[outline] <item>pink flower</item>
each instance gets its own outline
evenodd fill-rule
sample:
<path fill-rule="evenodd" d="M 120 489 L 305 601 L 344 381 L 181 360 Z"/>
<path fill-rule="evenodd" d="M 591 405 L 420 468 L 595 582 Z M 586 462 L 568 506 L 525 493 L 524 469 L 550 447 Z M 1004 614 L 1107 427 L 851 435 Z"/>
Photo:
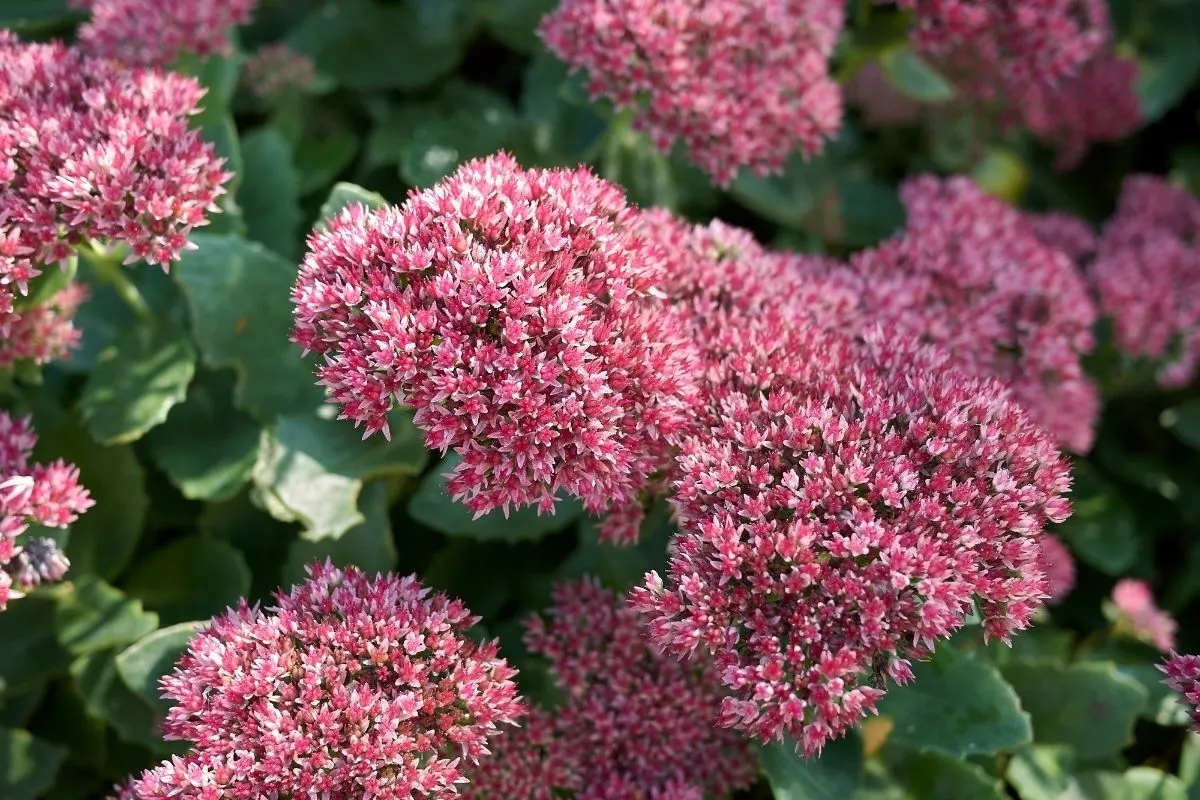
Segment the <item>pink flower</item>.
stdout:
<path fill-rule="evenodd" d="M 144 66 L 169 67 L 183 54 L 191 53 L 204 57 L 216 54 L 227 54 L 230 50 L 228 34 L 230 28 L 247 23 L 257 6 L 257 0 L 172 0 L 166 3 L 155 0 L 71 0 L 71 5 L 91 10 L 91 19 L 80 28 L 78 38 L 81 48 L 92 55 Z"/>
<path fill-rule="evenodd" d="M 889 81 L 877 59 L 872 59 L 858 68 L 845 86 L 846 104 L 859 109 L 865 129 L 875 129 L 898 125 L 912 124 L 920 120 L 923 109 L 921 103 L 905 95 Z"/>
<path fill-rule="evenodd" d="M 938 179 L 924 175 L 907 181 L 900 190 L 908 215 L 906 231 L 874 248 L 855 254 L 844 271 L 833 271 L 838 280 L 855 282 L 860 304 L 857 321 L 852 317 L 845 323 L 851 328 L 883 324 L 944 349 L 955 366 L 970 375 L 998 379 L 1011 388 L 1015 399 L 1063 444 L 1080 453 L 1090 450 L 1100 407 L 1097 389 L 1082 369 L 1082 356 L 1094 347 L 1091 329 L 1097 314 L 1083 281 L 1068 256 L 1041 243 L 1025 215 L 984 193 L 966 178 Z"/>
<path fill-rule="evenodd" d="M 912 679 L 909 659 L 926 657 L 977 608 L 986 634 L 1005 640 L 1026 626 L 1048 592 L 1040 564 L 1042 527 L 1067 516 L 1068 468 L 1054 446 L 994 382 L 970 379 L 945 366 L 935 351 L 915 347 L 899 335 L 874 335 L 857 344 L 767 315 L 726 329 L 722 335 L 724 380 L 712 382 L 700 419 L 704 426 L 682 442 L 673 501 L 681 524 L 665 578 L 651 572 L 633 594 L 633 606 L 648 616 L 652 642 L 677 656 L 710 655 L 728 692 L 718 721 L 766 742 L 788 733 L 810 757 L 873 709 L 887 678 L 902 683 Z"/>
<path fill-rule="evenodd" d="M 1114 587 L 1112 593 L 1112 602 L 1118 616 L 1117 627 L 1165 652 L 1171 650 L 1174 646 L 1177 623 L 1169 614 L 1157 607 L 1150 587 L 1143 581 L 1132 579 L 1122 579 Z"/>
<path fill-rule="evenodd" d="M 166 739 L 192 741 L 193 754 L 166 762 L 134 779 L 118 796 L 132 798 L 371 797 L 380 800 L 455 796 L 466 766 L 489 754 L 487 740 L 522 714 L 511 669 L 499 656 L 496 643 L 475 644 L 466 633 L 477 621 L 460 602 L 422 587 L 415 577 L 369 576 L 355 569 L 340 570 L 327 563 L 309 566 L 309 580 L 277 595 L 277 606 L 265 613 L 244 603 L 215 619 L 193 638 L 173 673 L 161 680 L 164 697 L 174 702 L 163 728 Z"/>
<path fill-rule="evenodd" d="M 1045 532 L 1039 540 L 1041 549 L 1041 568 L 1047 578 L 1048 604 L 1057 604 L 1075 588 L 1076 577 L 1074 560 L 1068 548 L 1058 537 Z"/>
<path fill-rule="evenodd" d="M 553 715 L 535 707 L 526 717 L 520 728 L 506 731 L 494 740 L 492 756 L 482 761 L 468 774 L 469 782 L 461 792 L 463 800 L 492 800 L 497 797 L 506 800 L 553 800 L 565 796 L 574 797 L 581 783 L 574 758 L 579 754 L 569 751 L 557 737 Z"/>
<path fill-rule="evenodd" d="M 560 491 L 575 495 L 594 513 L 613 507 L 630 530 L 612 530 L 612 538 L 636 538 L 638 494 L 667 463 L 667 451 L 686 424 L 694 388 L 695 354 L 685 327 L 662 299 L 665 255 L 635 231 L 635 214 L 618 189 L 583 170 L 523 170 L 510 156 L 499 155 L 471 163 L 429 190 L 413 193 L 404 205 L 372 212 L 354 205 L 313 235 L 294 291 L 296 343 L 326 356 L 318 376 L 346 417 L 366 426 L 366 435 L 386 430 L 386 413 L 398 402 L 412 407 L 429 447 L 462 454 L 448 489 L 477 513 L 533 504 L 550 512 Z"/>
<path fill-rule="evenodd" d="M 88 292 L 82 284 L 72 283 L 38 306 L 19 312 L 0 313 L 0 366 L 10 366 L 18 361 L 27 360 L 35 364 L 43 364 L 68 357 L 79 341 L 80 333 L 71 320 L 79 306 L 86 300 Z"/>
<path fill-rule="evenodd" d="M 138 259 L 165 266 L 189 246 L 186 238 L 193 227 L 204 225 L 230 175 L 212 148 L 187 124 L 205 90 L 194 80 L 182 76 L 122 68 L 111 62 L 89 58 L 61 44 L 22 44 L 10 32 L 0 32 L 0 85 L 8 88 L 0 100 L 0 274 L 1 294 L 26 293 L 28 283 L 44 266 L 66 261 L 75 246 L 87 240 L 129 246 L 129 262 Z M 11 310 L 10 297 L 0 310 Z"/>
<path fill-rule="evenodd" d="M 1033 226 L 1035 235 L 1043 244 L 1066 253 L 1079 268 L 1089 262 L 1094 255 L 1098 244 L 1099 238 L 1090 225 L 1083 220 L 1063 212 L 1049 212 L 1041 214 L 1028 214 L 1027 217 Z"/>
<path fill-rule="evenodd" d="M 78 469 L 59 460 L 49 465 L 28 464 L 37 439 L 27 419 L 19 420 L 0 410 L 0 610 L 4 609 L 9 598 L 21 596 L 11 588 L 14 582 L 20 592 L 29 591 L 44 581 L 58 581 L 64 576 L 69 563 L 50 540 L 42 539 L 16 541 L 31 523 L 58 528 L 65 527 L 94 504 L 87 491 L 78 484 Z"/>
<path fill-rule="evenodd" d="M 728 184 L 743 166 L 762 176 L 779 171 L 797 145 L 809 156 L 839 130 L 842 112 L 839 86 L 828 75 L 828 61 L 845 20 L 841 0 L 766 0 L 758 3 L 735 0 L 563 0 L 557 9 L 541 21 L 540 34 L 551 51 L 574 68 L 587 71 L 591 96 L 608 98 L 620 109 L 634 109 L 634 126 L 646 132 L 664 153 L 678 140 L 684 142 L 694 162 L 722 184 Z"/>
<path fill-rule="evenodd" d="M 705 795 L 721 796 L 753 784 L 757 769 L 746 742 L 735 733 L 713 727 L 722 692 L 714 674 L 701 662 L 682 662 L 651 650 L 644 640 L 637 615 L 613 593 L 588 580 L 558 585 L 548 617 L 533 617 L 527 624 L 526 643 L 530 651 L 546 658 L 558 688 L 566 695 L 562 705 L 529 721 L 542 727 L 529 736 L 543 750 L 542 761 L 528 752 L 507 763 L 500 754 L 480 768 L 488 777 L 467 791 L 467 799 L 503 797 L 507 800 L 534 800 L 544 793 L 487 792 L 482 788 L 530 761 L 538 773 L 556 759 L 559 785 L 578 800 L 625 800 L 636 797 L 702 800 Z"/>
<path fill-rule="evenodd" d="M 1200 734 L 1200 656 L 1179 654 L 1172 652 L 1168 658 L 1159 668 L 1167 676 L 1162 682 L 1180 694 L 1179 700 L 1190 713 L 1192 720 L 1190 730 Z"/>
<path fill-rule="evenodd" d="M 1112 320 L 1116 346 L 1127 354 L 1162 361 L 1158 381 L 1165 387 L 1180 388 L 1192 380 L 1200 363 L 1200 199 L 1151 175 L 1132 175 L 1125 180 L 1114 216 L 1107 222 L 1088 274 L 1102 314 Z"/>
<path fill-rule="evenodd" d="M 277 97 L 290 89 L 303 89 L 313 84 L 317 77 L 315 65 L 306 55 L 295 51 L 283 43 L 275 43 L 261 48 L 247 59 L 244 68 L 244 81 L 254 94 L 261 98 Z"/>

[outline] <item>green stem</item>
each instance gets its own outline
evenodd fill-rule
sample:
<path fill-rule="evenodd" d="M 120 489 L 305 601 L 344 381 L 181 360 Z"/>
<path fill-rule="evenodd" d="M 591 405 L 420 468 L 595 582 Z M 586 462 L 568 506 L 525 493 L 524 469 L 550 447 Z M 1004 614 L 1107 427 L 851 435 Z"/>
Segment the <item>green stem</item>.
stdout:
<path fill-rule="evenodd" d="M 106 250 L 92 241 L 78 247 L 77 252 L 89 265 L 100 280 L 112 286 L 122 300 L 141 320 L 149 320 L 152 316 L 151 309 L 139 290 L 130 279 L 122 263 L 123 257 L 121 250 Z"/>

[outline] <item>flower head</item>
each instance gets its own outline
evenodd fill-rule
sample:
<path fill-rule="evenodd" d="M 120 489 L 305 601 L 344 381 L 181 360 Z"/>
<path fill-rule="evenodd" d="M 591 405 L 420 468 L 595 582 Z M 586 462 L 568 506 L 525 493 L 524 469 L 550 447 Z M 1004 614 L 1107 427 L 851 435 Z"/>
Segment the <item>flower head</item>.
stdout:
<path fill-rule="evenodd" d="M 1028 214 L 1027 216 L 1039 241 L 1066 254 L 1080 267 L 1088 263 L 1095 254 L 1099 239 L 1096 233 L 1088 223 L 1078 217 L 1062 212 L 1049 212 L 1040 214 Z"/>
<path fill-rule="evenodd" d="M 1167 676 L 1162 682 L 1179 694 L 1179 701 L 1191 714 L 1191 730 L 1200 734 L 1200 656 L 1172 653 L 1159 668 Z"/>
<path fill-rule="evenodd" d="M 73 6 L 90 9 L 91 19 L 80 28 L 78 35 L 80 47 L 90 54 L 135 65 L 170 67 L 181 55 L 190 53 L 205 57 L 215 54 L 227 54 L 230 49 L 228 35 L 230 28 L 248 22 L 259 0 L 172 0 L 166 3 L 155 0 L 72 0 Z"/>
<path fill-rule="evenodd" d="M 679 139 L 687 148 L 694 162 L 724 185 L 744 166 L 761 175 L 779 171 L 797 145 L 810 156 L 839 129 L 842 111 L 840 89 L 828 74 L 828 61 L 845 19 L 841 0 L 705 0 L 701 2 L 673 0 L 563 0 L 557 9 L 541 21 L 540 35 L 552 52 L 575 68 L 587 71 L 590 94 L 611 100 L 619 109 L 634 109 L 634 126 L 646 132 L 664 153 Z"/>
<path fill-rule="evenodd" d="M 1041 568 L 1047 578 L 1048 604 L 1056 604 L 1066 597 L 1075 587 L 1076 577 L 1074 560 L 1068 548 L 1057 536 L 1045 532 L 1040 539 L 1041 555 Z"/>
<path fill-rule="evenodd" d="M 326 356 L 318 375 L 345 417 L 365 426 L 367 434 L 386 430 L 386 413 L 397 402 L 411 406 L 431 448 L 452 448 L 462 456 L 448 489 L 476 512 L 534 504 L 552 511 L 558 491 L 576 495 L 591 511 L 629 507 L 652 475 L 664 466 L 668 446 L 685 426 L 694 389 L 694 350 L 684 324 L 662 299 L 664 255 L 634 229 L 634 213 L 618 189 L 583 170 L 523 170 L 510 156 L 499 155 L 471 163 L 429 190 L 413 193 L 404 205 L 371 212 L 353 205 L 312 236 L 295 290 L 295 341 Z"/>
<path fill-rule="evenodd" d="M 580 778 L 575 761 L 576 753 L 570 751 L 557 737 L 553 715 L 539 708 L 533 708 L 523 721 L 520 728 L 508 730 L 494 740 L 492 756 L 483 761 L 468 774 L 469 782 L 461 792 L 462 800 L 492 800 L 499 797 L 508 800 L 554 800 L 568 793 L 573 797 L 580 786 Z"/>
<path fill-rule="evenodd" d="M 72 283 L 41 304 L 25 310 L 0 313 L 0 366 L 9 366 L 19 361 L 27 360 L 35 364 L 43 364 L 68 357 L 79 341 L 80 331 L 74 327 L 72 319 L 79 306 L 86 300 L 88 292 L 84 284 Z"/>
<path fill-rule="evenodd" d="M 261 48 L 248 58 L 244 68 L 244 80 L 252 92 L 260 98 L 270 98 L 280 96 L 290 89 L 303 89 L 313 84 L 317 77 L 315 65 L 309 57 L 292 49 L 283 43 L 275 43 Z"/>
<path fill-rule="evenodd" d="M 0 294 L 26 293 L 28 283 L 46 265 L 64 262 L 81 241 L 128 245 L 131 261 L 138 259 L 165 266 L 187 248 L 190 229 L 204 224 L 229 175 L 214 150 L 188 123 L 205 91 L 195 80 L 180 75 L 125 68 L 108 61 L 86 57 L 60 43 L 24 44 L 6 30 L 0 37 L 0 127 Z"/>
<path fill-rule="evenodd" d="M 174 703 L 163 726 L 166 738 L 193 742 L 194 753 L 145 772 L 125 788 L 126 796 L 144 800 L 181 797 L 372 797 L 380 800 L 454 796 L 466 766 L 488 754 L 487 740 L 522 713 L 511 668 L 498 655 L 496 643 L 475 644 L 466 634 L 475 621 L 461 602 L 423 588 L 415 577 L 380 576 L 373 579 L 355 569 L 340 570 L 328 564 L 308 567 L 309 579 L 277 597 L 277 606 L 265 612 L 241 603 L 195 635 L 173 673 L 161 679 L 164 697 Z"/>
<path fill-rule="evenodd" d="M 1004 640 L 1026 626 L 1047 593 L 1039 543 L 1044 524 L 1067 517 L 1068 468 L 1051 441 L 994 382 L 971 379 L 941 364 L 942 357 L 897 335 L 876 335 L 856 343 L 768 319 L 749 321 L 726 334 L 725 380 L 711 384 L 703 428 L 685 439 L 680 448 L 674 499 L 680 526 L 665 578 L 651 572 L 634 594 L 634 606 L 648 616 L 652 642 L 678 656 L 709 653 L 728 692 L 719 721 L 768 742 L 786 732 L 811 756 L 873 709 L 887 677 L 902 683 L 912 678 L 909 659 L 926 657 L 977 608 L 987 634 Z"/>
<path fill-rule="evenodd" d="M 1171 650 L 1174 646 L 1177 623 L 1168 613 L 1158 608 L 1150 588 L 1145 582 L 1134 579 L 1121 579 L 1114 587 L 1112 593 L 1112 603 L 1117 616 L 1117 627 L 1165 652 Z"/>

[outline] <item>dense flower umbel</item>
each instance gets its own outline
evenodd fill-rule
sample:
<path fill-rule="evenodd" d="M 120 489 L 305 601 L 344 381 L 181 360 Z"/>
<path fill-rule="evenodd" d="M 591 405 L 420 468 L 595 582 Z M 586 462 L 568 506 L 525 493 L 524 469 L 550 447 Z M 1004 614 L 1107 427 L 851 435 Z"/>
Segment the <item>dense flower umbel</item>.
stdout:
<path fill-rule="evenodd" d="M 448 484 L 451 493 L 477 512 L 533 504 L 550 511 L 560 490 L 578 496 L 591 511 L 630 507 L 650 476 L 663 467 L 668 444 L 685 424 L 694 389 L 694 353 L 686 328 L 662 299 L 664 256 L 633 229 L 634 208 L 628 207 L 620 190 L 583 170 L 523 170 L 510 156 L 499 155 L 466 165 L 433 188 L 412 194 L 403 206 L 371 211 L 353 205 L 313 235 L 292 297 L 296 305 L 295 341 L 326 356 L 318 376 L 346 417 L 386 435 L 386 414 L 395 402 L 411 405 L 430 448 L 453 449 L 464 457 Z"/>
<path fill-rule="evenodd" d="M 1200 734 L 1200 656 L 1172 653 L 1165 663 L 1158 667 L 1168 676 L 1162 682 L 1180 694 L 1179 700 L 1189 712 L 1191 716 L 1191 730 Z"/>
<path fill-rule="evenodd" d="M 168 67 L 182 55 L 190 53 L 203 57 L 230 52 L 229 29 L 248 22 L 259 0 L 172 0 L 168 3 L 157 0 L 71 0 L 72 6 L 90 9 L 92 18 L 80 28 L 78 35 L 79 46 L 90 54 L 138 65 Z"/>
<path fill-rule="evenodd" d="M 47 548 L 44 540 L 16 542 L 32 523 L 58 528 L 66 527 L 93 504 L 90 495 L 78 482 L 78 469 L 59 460 L 49 465 L 29 464 L 29 458 L 36 443 L 36 437 L 28 420 L 15 419 L 5 412 L 0 412 L 0 610 L 4 609 L 9 598 L 36 587 L 40 582 L 61 579 L 67 565 L 66 559 L 54 548 Z"/>
<path fill-rule="evenodd" d="M 244 82 L 254 94 L 262 98 L 272 98 L 283 94 L 291 89 L 304 89 L 311 85 L 317 77 L 315 65 L 309 57 L 292 49 L 283 43 L 275 43 L 261 48 L 248 58 L 245 64 L 243 78 Z"/>
<path fill-rule="evenodd" d="M 1040 537 L 1041 557 L 1041 567 L 1047 579 L 1048 604 L 1055 604 L 1060 602 L 1072 591 L 1076 583 L 1076 575 L 1074 559 L 1065 544 L 1056 535 L 1045 533 Z"/>
<path fill-rule="evenodd" d="M 1011 388 L 1016 399 L 1064 445 L 1080 453 L 1090 449 L 1100 405 L 1097 390 L 1083 370 L 1081 356 L 1093 347 L 1091 328 L 1097 314 L 1083 280 L 1066 254 L 1041 244 L 1031 223 L 1021 212 L 986 194 L 964 177 L 942 180 L 924 176 L 906 181 L 900 193 L 908 212 L 907 230 L 877 247 L 857 254 L 847 265 L 859 284 L 862 321 L 868 325 L 882 323 L 944 348 L 955 366 L 972 375 L 999 379 Z"/>
<path fill-rule="evenodd" d="M 10 366 L 16 362 L 27 360 L 37 365 L 67 357 L 79 342 L 80 332 L 72 323 L 75 312 L 87 297 L 87 289 L 82 284 L 72 283 L 41 304 L 23 311 L 0 312 L 0 367 Z"/>
<path fill-rule="evenodd" d="M 229 175 L 209 144 L 187 125 L 205 90 L 192 78 L 140 69 L 125 69 L 112 62 L 86 57 L 60 44 L 22 44 L 10 33 L 0 31 L 0 283 L 5 293 L 26 291 L 27 282 L 47 265 L 65 261 L 76 244 L 88 239 L 129 246 L 129 261 L 140 259 L 165 266 L 188 247 L 187 236 L 193 227 L 203 225 Z"/>
<path fill-rule="evenodd" d="M 1167 387 L 1179 387 L 1191 381 L 1200 365 L 1200 199 L 1154 176 L 1136 175 L 1126 178 L 1115 215 L 1107 222 L 1088 274 L 1102 314 L 1112 319 L 1116 345 L 1127 354 L 1163 360 L 1158 381 Z"/>
<path fill-rule="evenodd" d="M 1145 582 L 1134 579 L 1123 579 L 1114 586 L 1112 593 L 1112 604 L 1117 616 L 1116 622 L 1117 628 L 1166 652 L 1174 647 L 1177 623 L 1171 616 L 1156 605 L 1151 589 Z"/>
<path fill-rule="evenodd" d="M 731 697 L 724 699 L 720 721 L 765 741 L 787 733 L 811 756 L 873 709 L 886 676 L 900 683 L 912 679 L 909 659 L 928 657 L 936 641 L 961 627 L 975 604 L 987 634 L 1004 640 L 1027 624 L 1047 593 L 1039 540 L 1045 522 L 1067 517 L 1068 468 L 1051 441 L 995 382 L 970 379 L 942 365 L 934 351 L 918 349 L 895 334 L 842 343 L 809 327 L 791 328 L 766 321 L 726 333 L 726 342 L 741 345 L 724 362 L 730 378 L 712 389 L 705 428 L 681 444 L 674 501 L 681 526 L 665 578 L 652 572 L 632 596 L 635 607 L 649 616 L 652 641 L 677 655 L 710 654 Z"/>
<path fill-rule="evenodd" d="M 1095 254 L 1099 239 L 1096 233 L 1088 223 L 1081 219 L 1065 212 L 1049 212 L 1027 215 L 1033 226 L 1035 234 L 1041 242 L 1068 255 L 1082 271 Z"/>
<path fill-rule="evenodd" d="M 487 740 L 522 713 L 511 668 L 497 654 L 496 643 L 475 644 L 465 634 L 477 621 L 460 602 L 422 587 L 415 577 L 369 576 L 353 568 L 342 571 L 328 564 L 308 567 L 310 579 L 277 596 L 278 606 L 265 613 L 242 602 L 195 635 L 173 673 L 161 680 L 164 696 L 175 703 L 162 727 L 166 738 L 192 741 L 194 753 L 145 772 L 126 787 L 124 796 L 141 800 L 173 798 L 235 798 L 368 797 L 380 800 L 454 796 L 466 765 L 488 754 Z M 173 786 L 194 785 L 177 795 Z"/>
<path fill-rule="evenodd" d="M 638 616 L 614 593 L 586 580 L 556 586 L 548 617 L 535 617 L 527 624 L 526 643 L 530 651 L 546 658 L 557 685 L 566 696 L 561 706 L 539 721 L 552 727 L 542 738 L 575 778 L 572 796 L 579 800 L 624 800 L 637 797 L 658 797 L 668 800 L 721 796 L 754 783 L 757 768 L 746 741 L 735 732 L 713 727 L 723 691 L 713 672 L 701 662 L 682 661 L 653 651 L 644 640 Z M 494 761 L 484 766 L 484 770 L 505 772 L 513 768 Z M 523 800 L 522 795 L 491 795 Z"/>
<path fill-rule="evenodd" d="M 588 73 L 590 93 L 611 99 L 618 108 L 635 108 L 634 125 L 647 132 L 659 148 L 666 152 L 680 139 L 696 164 L 724 185 L 743 167 L 763 175 L 778 171 L 797 146 L 811 156 L 839 129 L 842 111 L 840 89 L 828 74 L 828 61 L 845 19 L 842 0 L 591 0 L 562 0 L 558 8 L 542 21 L 539 34 L 557 57 Z"/>
<path fill-rule="evenodd" d="M 462 788 L 462 800 L 553 800 L 574 794 L 581 784 L 575 761 L 576 753 L 570 752 L 556 736 L 554 717 L 543 709 L 533 708 L 523 721 L 520 728 L 506 731 L 492 742 L 493 754 L 468 773 L 469 783 Z"/>

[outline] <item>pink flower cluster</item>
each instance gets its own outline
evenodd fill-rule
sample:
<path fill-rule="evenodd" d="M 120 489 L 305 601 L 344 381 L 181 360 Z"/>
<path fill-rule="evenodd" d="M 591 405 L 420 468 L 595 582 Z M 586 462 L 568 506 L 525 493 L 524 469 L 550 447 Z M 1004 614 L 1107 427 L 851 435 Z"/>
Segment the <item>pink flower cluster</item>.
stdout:
<path fill-rule="evenodd" d="M 1041 555 L 1041 568 L 1047 579 L 1048 604 L 1058 604 L 1074 589 L 1076 582 L 1076 575 L 1074 559 L 1065 544 L 1055 535 L 1045 532 L 1040 539 Z"/>
<path fill-rule="evenodd" d="M 678 656 L 710 655 L 730 696 L 723 701 L 720 722 L 767 741 L 788 733 L 811 756 L 873 709 L 887 678 L 901 683 L 912 679 L 909 659 L 928 657 L 937 639 L 949 636 L 977 607 L 987 635 L 1005 639 L 1026 625 L 1047 594 L 1040 541 L 1044 524 L 1067 517 L 1068 468 L 1051 441 L 993 382 L 970 379 L 943 365 L 939 356 L 896 335 L 876 335 L 856 344 L 769 315 L 727 327 L 722 335 L 723 379 L 710 385 L 702 427 L 683 441 L 678 458 L 674 500 L 680 523 L 666 578 L 652 572 L 632 596 L 635 607 L 648 616 L 652 642 Z"/>
<path fill-rule="evenodd" d="M 1117 615 L 1117 627 L 1165 652 L 1170 651 L 1174 646 L 1177 623 L 1168 613 L 1158 608 L 1150 588 L 1145 582 L 1134 579 L 1123 579 L 1114 586 L 1112 593 L 1112 603 Z"/>
<path fill-rule="evenodd" d="M 39 365 L 68 357 L 79 341 L 80 333 L 74 326 L 72 320 L 77 309 L 87 298 L 87 289 L 82 284 L 71 283 L 40 304 L 23 310 L 0 311 L 0 367 L 10 366 L 19 361 L 27 361 Z M 8 305 L 12 304 L 13 298 L 7 295 Z"/>
<path fill-rule="evenodd" d="M 809 156 L 839 129 L 842 113 L 840 89 L 828 74 L 828 61 L 845 20 L 842 0 L 688 0 L 562 0 L 558 8 L 543 20 L 539 32 L 550 50 L 573 67 L 587 71 L 591 96 L 608 98 L 620 109 L 634 109 L 634 125 L 647 133 L 664 153 L 678 140 L 684 142 L 694 162 L 724 185 L 743 167 L 763 176 L 780 170 L 797 145 Z"/>
<path fill-rule="evenodd" d="M 560 491 L 579 497 L 593 513 L 616 507 L 616 519 L 630 530 L 610 532 L 614 539 L 636 537 L 638 494 L 664 465 L 668 448 L 688 421 L 687 411 L 694 393 L 694 352 L 687 329 L 663 301 L 665 255 L 634 230 L 636 209 L 628 206 L 620 190 L 583 170 L 523 170 L 511 157 L 499 155 L 467 165 L 429 190 L 412 194 L 403 206 L 374 211 L 353 205 L 312 236 L 295 289 L 295 342 L 326 357 L 318 375 L 344 416 L 366 426 L 366 435 L 386 430 L 386 415 L 396 402 L 411 406 L 431 448 L 456 450 L 463 457 L 448 485 L 452 494 L 478 513 L 533 504 L 550 512 Z"/>
<path fill-rule="evenodd" d="M 309 57 L 292 49 L 284 43 L 275 43 L 261 48 L 248 58 L 244 66 L 243 79 L 252 93 L 261 98 L 271 98 L 281 96 L 290 89 L 305 89 L 317 79 L 316 67 Z"/>
<path fill-rule="evenodd" d="M 277 597 L 278 606 L 267 613 L 243 604 L 214 620 L 194 637 L 173 674 L 161 679 L 164 696 L 175 703 L 163 725 L 166 738 L 193 741 L 194 752 L 151 768 L 118 790 L 120 800 L 294 797 L 369 797 L 381 800 L 455 796 L 466 766 L 488 754 L 487 740 L 522 714 L 511 669 L 497 654 L 496 643 L 476 644 L 465 634 L 476 621 L 461 602 L 423 588 L 414 577 L 381 576 L 372 579 L 360 571 L 318 564 L 308 567 L 309 579 Z"/>
<path fill-rule="evenodd" d="M 1162 361 L 1159 382 L 1168 387 L 1179 387 L 1191 381 L 1200 365 L 1200 199 L 1154 176 L 1136 175 L 1126 178 L 1115 215 L 1106 223 L 1088 272 L 1102 314 L 1113 320 L 1115 344 L 1125 353 Z"/>
<path fill-rule="evenodd" d="M 138 259 L 165 266 L 188 247 L 187 236 L 192 228 L 204 224 L 229 175 L 211 146 L 188 126 L 188 117 L 194 114 L 205 89 L 188 77 L 139 69 L 129 70 L 107 61 L 89 58 L 61 44 L 23 44 L 7 31 L 0 36 L 0 127 L 0 293 L 25 292 L 27 283 L 44 265 L 65 262 L 76 245 L 87 240 L 128 245 L 131 261 Z"/>
<path fill-rule="evenodd" d="M 90 496 L 78 482 L 78 469 L 61 461 L 46 465 L 28 463 L 37 439 L 28 420 L 15 419 L 5 412 L 0 412 L 0 611 L 5 608 L 8 600 L 34 588 L 41 583 L 60 580 L 70 564 L 50 539 L 18 540 L 31 523 L 58 528 L 65 527 L 94 504 Z"/>
<path fill-rule="evenodd" d="M 1179 700 L 1191 714 L 1191 724 L 1190 728 L 1193 732 L 1200 733 L 1200 656 L 1172 653 L 1159 668 L 1167 676 L 1162 682 L 1180 694 Z"/>
<path fill-rule="evenodd" d="M 248 22 L 259 0 L 125 0 L 70 0 L 73 7 L 90 9 L 91 19 L 79 29 L 78 38 L 80 47 L 89 54 L 134 65 L 169 67 L 185 54 L 194 54 L 205 57 L 215 54 L 227 54 L 230 50 L 228 35 L 230 28 Z"/>
<path fill-rule="evenodd" d="M 973 376 L 998 379 L 1010 387 L 1016 400 L 1063 444 L 1080 453 L 1090 450 L 1100 407 L 1098 392 L 1083 370 L 1081 357 L 1093 347 L 1091 328 L 1097 313 L 1083 280 L 1066 254 L 1043 244 L 1026 215 L 983 192 L 966 178 L 939 179 L 923 176 L 907 180 L 900 192 L 908 213 L 907 230 L 877 247 L 857 253 L 844 268 L 835 268 L 833 276 L 852 283 L 860 304 L 856 317 L 848 320 L 850 328 L 883 324 L 943 349 L 958 368 Z"/>
<path fill-rule="evenodd" d="M 548 618 L 536 616 L 527 624 L 526 643 L 530 651 L 546 658 L 555 681 L 565 697 L 560 707 L 531 716 L 522 735 L 506 734 L 498 740 L 495 757 L 480 765 L 465 793 L 466 800 L 550 800 L 556 788 L 577 800 L 626 800 L 630 798 L 659 798 L 663 800 L 700 800 L 750 786 L 758 770 L 747 743 L 737 734 L 713 726 L 722 693 L 719 682 L 703 662 L 682 662 L 649 649 L 636 614 L 616 595 L 589 580 L 557 585 Z"/>

